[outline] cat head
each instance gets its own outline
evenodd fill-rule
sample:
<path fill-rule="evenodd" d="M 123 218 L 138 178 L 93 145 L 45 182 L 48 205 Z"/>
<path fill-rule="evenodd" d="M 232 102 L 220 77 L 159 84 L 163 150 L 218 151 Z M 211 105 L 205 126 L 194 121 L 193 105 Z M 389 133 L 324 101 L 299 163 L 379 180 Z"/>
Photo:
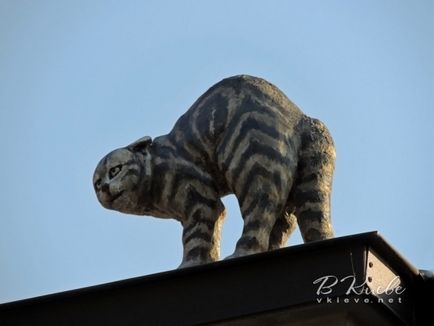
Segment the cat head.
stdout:
<path fill-rule="evenodd" d="M 105 156 L 98 164 L 95 170 L 93 178 L 93 183 L 96 194 L 99 201 L 103 207 L 125 213 L 143 215 L 145 210 L 147 193 L 149 191 L 152 172 L 151 163 L 151 155 L 149 150 L 152 140 L 150 137 L 146 136 L 125 147 L 114 150 Z"/>

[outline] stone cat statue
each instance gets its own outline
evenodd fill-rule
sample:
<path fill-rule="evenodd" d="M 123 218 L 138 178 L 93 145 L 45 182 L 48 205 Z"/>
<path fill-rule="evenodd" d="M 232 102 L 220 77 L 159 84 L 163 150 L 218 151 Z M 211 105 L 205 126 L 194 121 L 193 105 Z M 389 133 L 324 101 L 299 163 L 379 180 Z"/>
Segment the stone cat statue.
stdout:
<path fill-rule="evenodd" d="M 330 199 L 335 159 L 335 150 L 332 138 L 324 124 L 303 114 L 277 87 L 262 79 L 245 75 L 224 79 L 205 92 L 177 122 L 170 133 L 156 138 L 144 137 L 125 147 L 114 150 L 102 159 L 95 170 L 93 181 L 98 200 L 106 208 L 125 213 L 175 219 L 183 223 L 183 258 L 180 268 L 219 260 L 221 227 L 226 212 L 220 197 L 234 193 L 238 200 L 244 221 L 242 234 L 231 257 L 235 257 L 257 253 L 282 247 L 298 223 L 304 242 L 320 240 L 333 237 L 330 212 Z"/>

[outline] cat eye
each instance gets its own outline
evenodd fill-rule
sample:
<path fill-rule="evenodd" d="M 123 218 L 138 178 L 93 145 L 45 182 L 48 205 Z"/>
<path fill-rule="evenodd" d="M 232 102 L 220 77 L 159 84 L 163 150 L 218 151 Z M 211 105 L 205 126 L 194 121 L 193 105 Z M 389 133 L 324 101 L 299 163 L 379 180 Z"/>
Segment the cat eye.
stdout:
<path fill-rule="evenodd" d="M 94 185 L 94 186 L 98 191 L 101 187 L 101 179 L 100 179 L 96 181 Z"/>
<path fill-rule="evenodd" d="M 111 179 L 115 177 L 121 170 L 122 169 L 122 165 L 118 165 L 114 167 L 112 167 L 109 171 L 109 178 Z"/>

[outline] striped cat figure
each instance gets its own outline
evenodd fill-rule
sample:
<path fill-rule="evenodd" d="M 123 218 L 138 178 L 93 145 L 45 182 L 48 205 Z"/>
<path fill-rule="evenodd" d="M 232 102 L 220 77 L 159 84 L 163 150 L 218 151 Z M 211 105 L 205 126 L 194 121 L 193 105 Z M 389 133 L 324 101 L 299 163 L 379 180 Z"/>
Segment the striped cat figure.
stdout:
<path fill-rule="evenodd" d="M 144 137 L 126 147 L 114 150 L 100 161 L 94 174 L 93 182 L 98 199 L 104 207 L 125 213 L 175 219 L 181 222 L 183 227 L 183 259 L 180 268 L 219 260 L 221 227 L 226 212 L 220 197 L 234 193 L 238 200 L 244 221 L 243 231 L 231 258 L 283 247 L 297 223 L 305 242 L 320 240 L 333 237 L 330 213 L 330 199 L 335 158 L 335 151 L 332 139 L 324 124 L 303 114 L 277 87 L 262 79 L 245 75 L 225 79 L 214 85 L 198 99 L 186 113 L 180 117 L 170 133 L 156 138 Z"/>

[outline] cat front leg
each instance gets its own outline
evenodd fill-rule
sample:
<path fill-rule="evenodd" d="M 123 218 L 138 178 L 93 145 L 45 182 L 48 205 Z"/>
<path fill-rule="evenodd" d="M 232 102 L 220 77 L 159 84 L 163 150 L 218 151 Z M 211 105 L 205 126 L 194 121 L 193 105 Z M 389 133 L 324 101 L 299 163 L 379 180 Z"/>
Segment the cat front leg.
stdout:
<path fill-rule="evenodd" d="M 220 244 L 221 230 L 225 215 L 225 209 L 222 202 L 218 199 L 217 201 L 208 201 L 205 203 L 198 200 L 183 223 L 183 233 L 182 237 L 183 245 L 183 259 L 181 265 L 177 268 L 183 268 L 202 264 L 217 261 L 220 256 Z"/>

